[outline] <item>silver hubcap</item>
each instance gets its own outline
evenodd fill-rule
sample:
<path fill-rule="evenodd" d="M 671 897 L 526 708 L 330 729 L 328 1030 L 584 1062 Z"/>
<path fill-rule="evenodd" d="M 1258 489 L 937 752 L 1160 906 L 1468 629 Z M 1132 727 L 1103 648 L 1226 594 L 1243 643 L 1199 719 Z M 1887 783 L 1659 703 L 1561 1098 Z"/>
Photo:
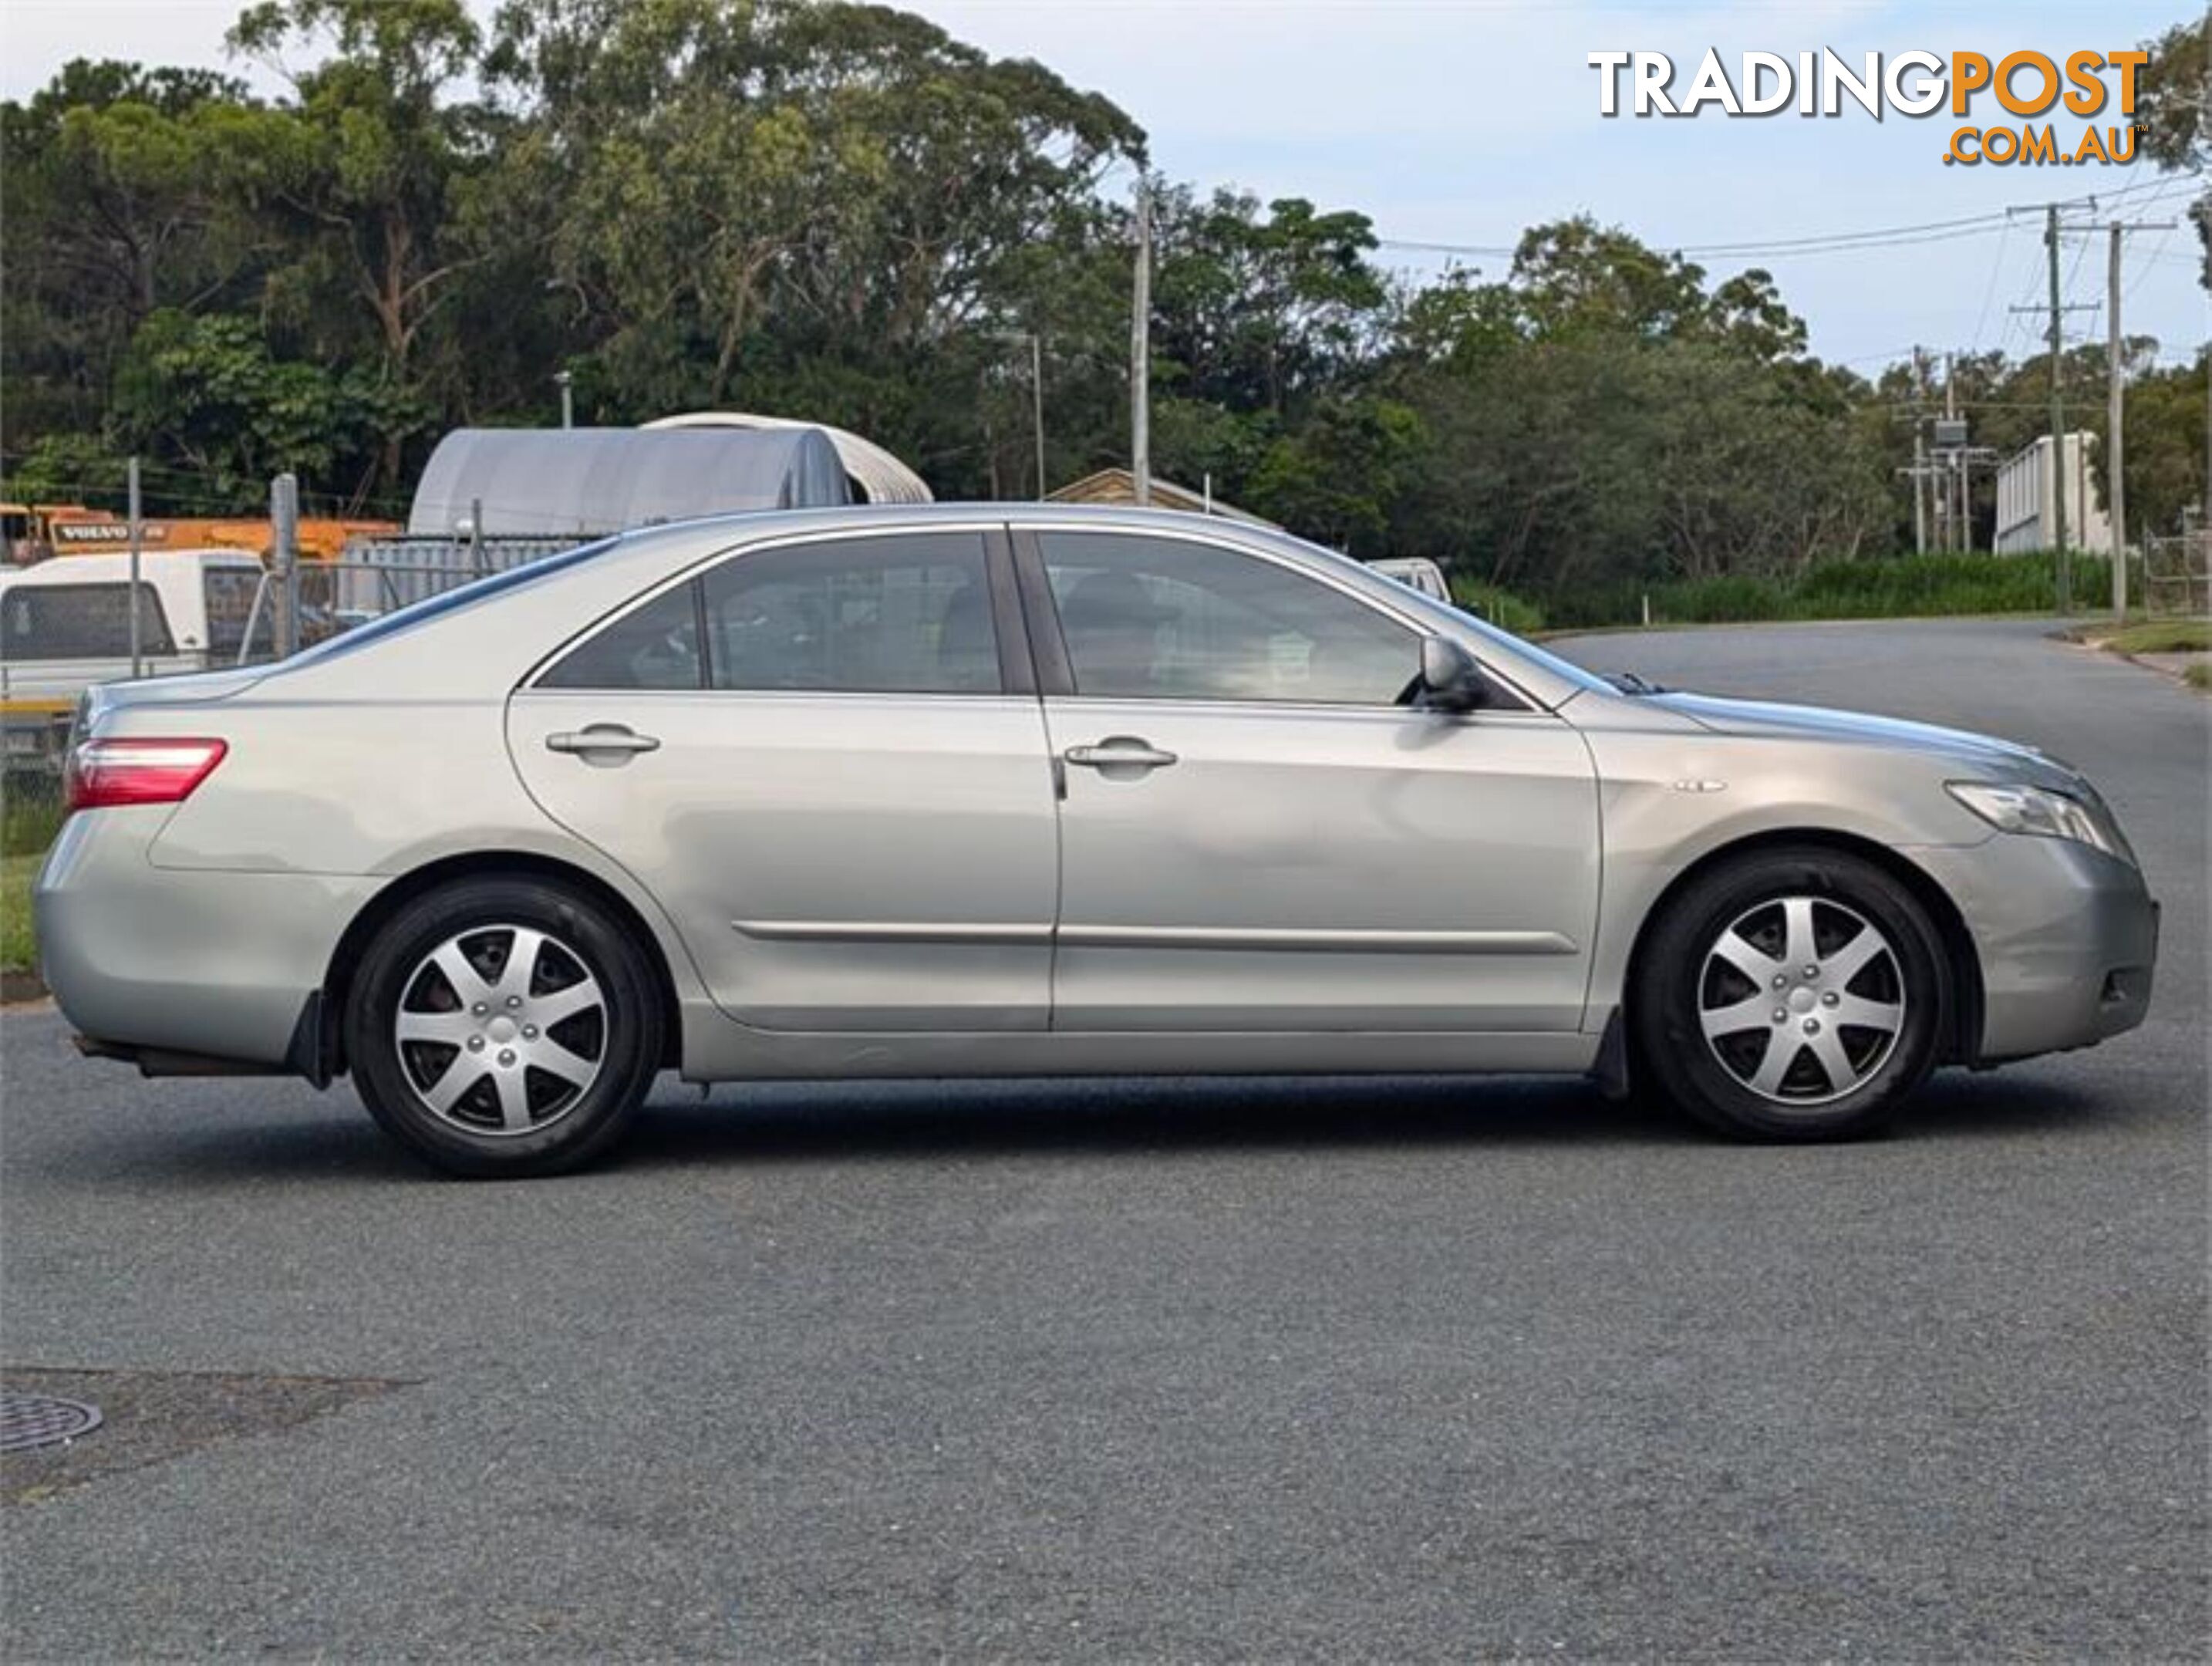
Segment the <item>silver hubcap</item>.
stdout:
<path fill-rule="evenodd" d="M 1714 1056 L 1739 1084 L 1771 1102 L 1792 1106 L 1818 1105 L 1845 1096 L 1878 1073 L 1893 1049 L 1905 1018 L 1906 993 L 1900 964 L 1889 941 L 1863 915 L 1829 899 L 1794 895 L 1765 903 L 1737 917 L 1709 949 L 1699 981 L 1700 1026 Z"/>
<path fill-rule="evenodd" d="M 579 954 L 559 939 L 531 927 L 501 924 L 472 928 L 447 939 L 419 963 L 406 982 L 392 1032 L 402 1066 L 422 1104 L 435 1116 L 474 1135 L 514 1135 L 541 1130 L 572 1110 L 598 1078 L 607 1046 L 607 1012 L 601 985 Z"/>

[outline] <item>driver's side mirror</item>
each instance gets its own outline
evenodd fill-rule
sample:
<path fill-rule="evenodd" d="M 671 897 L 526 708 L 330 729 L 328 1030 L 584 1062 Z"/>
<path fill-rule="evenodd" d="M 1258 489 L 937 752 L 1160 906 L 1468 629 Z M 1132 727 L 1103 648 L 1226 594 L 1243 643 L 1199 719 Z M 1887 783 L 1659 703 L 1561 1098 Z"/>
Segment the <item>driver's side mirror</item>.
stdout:
<path fill-rule="evenodd" d="M 1468 712 L 1483 705 L 1488 695 L 1478 663 L 1463 646 L 1446 637 L 1431 635 L 1422 641 L 1420 658 L 1420 689 L 1415 703 L 1425 708 L 1450 712 Z"/>

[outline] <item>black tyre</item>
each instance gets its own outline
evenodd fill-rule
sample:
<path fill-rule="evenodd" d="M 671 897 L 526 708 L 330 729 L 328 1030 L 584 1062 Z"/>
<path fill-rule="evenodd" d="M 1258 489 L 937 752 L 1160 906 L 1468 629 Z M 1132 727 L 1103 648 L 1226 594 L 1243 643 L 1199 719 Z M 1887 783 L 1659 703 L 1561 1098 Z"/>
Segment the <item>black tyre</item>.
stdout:
<path fill-rule="evenodd" d="M 1805 1140 L 1851 1137 L 1878 1128 L 1936 1066 L 1949 1029 L 1952 997 L 1948 965 L 1937 931 L 1911 891 L 1879 866 L 1846 853 L 1809 848 L 1767 849 L 1725 863 L 1699 876 L 1668 903 L 1639 954 L 1628 1015 L 1640 1070 L 1688 1114 L 1723 1132 L 1757 1138 Z"/>
<path fill-rule="evenodd" d="M 345 1049 L 359 1094 L 380 1126 L 419 1156 L 447 1171 L 473 1177 L 515 1177 L 555 1173 L 580 1165 L 610 1146 L 643 1099 L 659 1066 L 664 1020 L 659 990 L 644 949 L 602 906 L 580 891 L 537 879 L 482 878 L 443 885 L 408 903 L 374 935 L 361 961 L 344 1011 Z"/>

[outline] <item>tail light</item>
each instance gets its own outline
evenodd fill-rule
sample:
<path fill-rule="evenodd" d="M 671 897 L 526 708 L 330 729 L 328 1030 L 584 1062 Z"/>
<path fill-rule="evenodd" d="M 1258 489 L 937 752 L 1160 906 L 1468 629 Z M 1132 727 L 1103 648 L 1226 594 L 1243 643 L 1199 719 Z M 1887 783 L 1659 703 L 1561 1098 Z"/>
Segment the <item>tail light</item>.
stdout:
<path fill-rule="evenodd" d="M 179 803 L 190 795 L 226 756 L 227 744 L 219 739 L 158 738 L 92 739 L 79 744 L 70 753 L 65 776 L 66 807 L 70 812 L 99 807 Z"/>

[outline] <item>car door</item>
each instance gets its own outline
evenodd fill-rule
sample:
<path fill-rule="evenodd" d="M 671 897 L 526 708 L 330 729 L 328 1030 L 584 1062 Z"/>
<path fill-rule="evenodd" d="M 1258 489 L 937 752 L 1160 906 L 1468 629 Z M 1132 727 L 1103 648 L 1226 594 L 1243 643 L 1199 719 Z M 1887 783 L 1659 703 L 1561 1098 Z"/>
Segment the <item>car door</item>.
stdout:
<path fill-rule="evenodd" d="M 934 527 L 826 535 L 743 550 L 639 601 L 586 636 L 514 696 L 508 712 L 510 750 L 532 793 L 553 818 L 627 867 L 666 908 L 718 1005 L 757 1027 L 803 1031 L 1037 1030 L 1046 1028 L 1058 866 L 1051 771 L 1001 529 Z"/>
<path fill-rule="evenodd" d="M 1015 535 L 1060 786 L 1061 891 L 1054 977 L 1054 1028 L 1074 1031 L 1565 1031 L 1581 1024 L 1600 877 L 1595 768 L 1579 736 L 1558 717 L 1502 690 L 1494 708 L 1456 715 L 1413 708 L 1422 635 L 1411 623 L 1301 560 L 1206 536 L 1040 526 Z"/>

